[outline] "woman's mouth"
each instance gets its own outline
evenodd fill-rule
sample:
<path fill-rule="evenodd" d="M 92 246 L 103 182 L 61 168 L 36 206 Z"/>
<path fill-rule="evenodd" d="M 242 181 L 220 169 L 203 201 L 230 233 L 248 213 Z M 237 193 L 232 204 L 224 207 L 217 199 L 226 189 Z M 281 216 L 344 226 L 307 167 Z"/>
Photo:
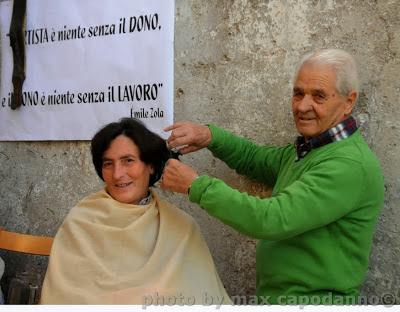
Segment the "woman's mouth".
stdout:
<path fill-rule="evenodd" d="M 133 183 L 131 182 L 127 182 L 129 183 L 121 183 L 115 184 L 113 185 L 117 188 L 121 188 L 119 189 L 127 187 Z"/>

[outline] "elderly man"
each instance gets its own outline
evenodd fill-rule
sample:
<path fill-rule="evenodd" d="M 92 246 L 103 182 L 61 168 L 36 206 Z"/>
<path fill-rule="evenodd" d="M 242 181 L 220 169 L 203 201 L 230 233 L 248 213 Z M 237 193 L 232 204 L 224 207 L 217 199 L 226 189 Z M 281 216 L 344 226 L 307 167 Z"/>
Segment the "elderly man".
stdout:
<path fill-rule="evenodd" d="M 327 49 L 306 55 L 301 61 L 295 73 L 292 100 L 292 110 L 297 129 L 300 134 L 295 143 L 283 147 L 260 146 L 213 125 L 204 126 L 186 122 L 177 123 L 165 129 L 172 132 L 167 142 L 171 148 L 181 148 L 181 153 L 189 153 L 205 147 L 239 173 L 274 187 L 272 197 L 262 199 L 233 189 L 220 180 L 206 175 L 198 175 L 195 170 L 176 160 L 170 160 L 165 168 L 161 185 L 164 189 L 188 194 L 190 201 L 197 203 L 211 215 L 248 236 L 259 239 L 256 256 L 257 264 L 257 294 L 264 303 L 285 304 L 350 304 L 358 302 L 360 286 L 366 273 L 374 229 L 384 196 L 383 179 L 378 161 L 365 142 L 351 114 L 357 99 L 358 91 L 357 71 L 354 59 L 345 50 Z"/>

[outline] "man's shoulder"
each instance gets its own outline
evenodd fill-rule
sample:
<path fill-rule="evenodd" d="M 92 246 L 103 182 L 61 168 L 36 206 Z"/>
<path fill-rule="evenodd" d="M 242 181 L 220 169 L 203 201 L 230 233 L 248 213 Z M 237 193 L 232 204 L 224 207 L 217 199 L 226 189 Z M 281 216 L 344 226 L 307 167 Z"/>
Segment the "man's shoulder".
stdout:
<path fill-rule="evenodd" d="M 329 144 L 321 148 L 319 155 L 324 158 L 331 159 L 345 159 L 352 160 L 356 163 L 367 165 L 372 165 L 374 164 L 379 166 L 379 162 L 376 156 L 370 148 L 364 139 L 359 131 L 357 131 L 350 137 L 346 139 Z"/>
<path fill-rule="evenodd" d="M 383 175 L 379 160 L 370 148 L 359 132 L 359 130 L 350 137 L 341 141 L 335 142 L 325 146 L 313 157 L 311 167 L 317 165 L 321 168 L 329 168 L 329 170 L 338 174 L 345 174 L 348 179 L 352 179 L 364 185 L 368 185 L 379 189 L 383 183 Z"/>

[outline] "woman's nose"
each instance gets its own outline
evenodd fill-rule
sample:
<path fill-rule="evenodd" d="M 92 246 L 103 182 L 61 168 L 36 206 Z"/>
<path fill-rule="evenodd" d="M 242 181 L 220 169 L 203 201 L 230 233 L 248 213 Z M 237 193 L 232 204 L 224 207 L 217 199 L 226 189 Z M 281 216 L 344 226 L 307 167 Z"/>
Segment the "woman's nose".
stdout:
<path fill-rule="evenodd" d="M 114 165 L 113 172 L 113 178 L 117 180 L 118 179 L 119 179 L 124 176 L 125 172 L 125 170 L 124 166 L 121 166 L 123 165 L 117 163 L 117 164 Z"/>

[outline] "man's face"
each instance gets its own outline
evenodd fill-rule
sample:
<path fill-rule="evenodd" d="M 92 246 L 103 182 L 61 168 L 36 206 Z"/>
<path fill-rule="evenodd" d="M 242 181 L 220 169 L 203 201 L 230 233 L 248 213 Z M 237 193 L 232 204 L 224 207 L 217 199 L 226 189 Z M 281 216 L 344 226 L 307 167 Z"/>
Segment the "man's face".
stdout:
<path fill-rule="evenodd" d="M 346 97 L 341 96 L 336 89 L 336 75 L 334 70 L 328 66 L 313 64 L 304 64 L 300 70 L 297 78 L 294 84 L 292 99 L 292 109 L 296 126 L 299 133 L 307 138 L 315 137 L 339 123 L 350 115 L 356 99 L 356 91 L 352 92 Z"/>

